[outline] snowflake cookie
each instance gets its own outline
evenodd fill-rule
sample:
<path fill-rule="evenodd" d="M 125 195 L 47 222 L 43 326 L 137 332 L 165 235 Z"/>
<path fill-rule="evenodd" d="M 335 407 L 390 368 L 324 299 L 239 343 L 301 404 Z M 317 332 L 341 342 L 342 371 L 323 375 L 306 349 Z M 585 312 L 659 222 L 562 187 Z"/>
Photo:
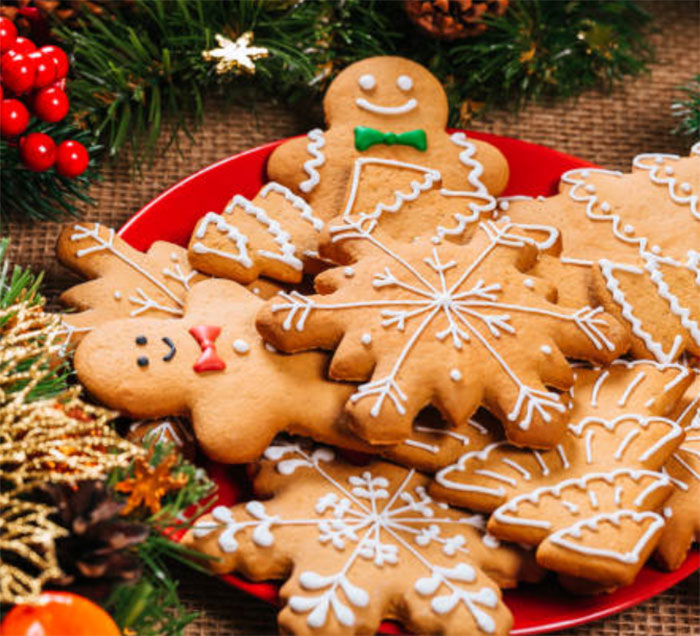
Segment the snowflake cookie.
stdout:
<path fill-rule="evenodd" d="M 548 282 L 521 273 L 533 265 L 539 248 L 554 243 L 557 235 L 554 229 L 540 245 L 526 235 L 542 228 L 486 221 L 466 246 L 421 240 L 411 243 L 396 242 L 364 225 L 363 219 L 331 221 L 321 244 L 322 254 L 347 266 L 327 270 L 315 279 L 318 295 L 282 294 L 269 301 L 258 317 L 257 326 L 263 337 L 281 350 L 292 352 L 315 348 L 336 349 L 329 371 L 331 378 L 364 381 L 347 403 L 354 431 L 362 438 L 376 444 L 396 443 L 406 439 L 418 410 L 430 403 L 436 406 L 453 426 L 466 421 L 482 403 L 502 420 L 513 443 L 547 448 L 555 445 L 564 432 L 569 417 L 564 400 L 546 386 L 567 390 L 573 381 L 571 369 L 564 355 L 606 363 L 624 353 L 628 343 L 623 327 L 600 309 L 566 308 L 553 304 L 554 293 Z"/>
<path fill-rule="evenodd" d="M 90 393 L 112 408 L 118 409 L 135 418 L 156 418 L 189 414 L 197 440 L 206 454 L 217 461 L 239 463 L 257 459 L 278 431 L 286 430 L 334 444 L 340 444 L 344 438 L 340 426 L 344 419 L 343 406 L 353 389 L 348 385 L 325 380 L 326 356 L 314 352 L 293 356 L 282 355 L 263 343 L 255 329 L 255 316 L 263 302 L 236 282 L 222 279 L 210 279 L 193 286 L 186 300 L 182 317 L 170 320 L 139 318 L 112 321 L 96 328 L 81 341 L 75 352 L 74 364 L 78 377 Z"/>
<path fill-rule="evenodd" d="M 589 300 L 601 305 L 625 324 L 632 335 L 631 353 L 638 358 L 653 358 L 662 363 L 674 361 L 685 351 L 700 356 L 700 209 L 697 202 L 700 189 L 700 142 L 687 158 L 665 154 L 641 154 L 634 158 L 632 174 L 589 168 L 572 170 L 561 176 L 561 194 L 541 201 L 504 201 L 511 221 L 523 223 L 547 223 L 559 229 L 562 235 L 562 251 L 558 259 L 543 258 L 535 272 L 557 282 L 561 304 L 578 305 Z"/>
<path fill-rule="evenodd" d="M 678 421 L 685 431 L 685 439 L 665 464 L 664 471 L 678 484 L 685 484 L 687 489 L 678 486 L 664 508 L 666 526 L 658 545 L 656 555 L 657 561 L 666 568 L 672 570 L 677 569 L 683 562 L 692 543 L 700 541 L 700 369 L 695 368 L 696 379 L 674 414 Z"/>
<path fill-rule="evenodd" d="M 689 369 L 677 364 L 663 365 L 649 361 L 630 362 L 618 361 L 606 369 L 577 368 L 577 380 L 571 391 L 571 422 L 566 436 L 556 448 L 545 452 L 517 448 L 500 439 L 480 451 L 466 453 L 454 464 L 438 472 L 429 491 L 450 503 L 492 513 L 487 528 L 497 537 L 536 546 L 538 563 L 567 577 L 585 578 L 607 588 L 630 583 L 655 547 L 665 525 L 662 506 L 676 487 L 687 488 L 659 470 L 683 441 L 684 431 L 678 423 L 661 415 L 672 410 L 694 377 Z"/>
<path fill-rule="evenodd" d="M 542 576 L 527 550 L 499 543 L 483 531 L 484 518 L 432 500 L 426 493 L 426 476 L 381 461 L 359 466 L 337 459 L 328 447 L 309 447 L 293 441 L 274 444 L 268 448 L 254 483 L 255 494 L 270 500 L 244 502 L 231 508 L 220 506 L 196 522 L 184 540 L 187 545 L 217 558 L 206 562 L 211 569 L 220 573 L 236 571 L 254 580 L 288 579 L 279 592 L 284 606 L 279 615 L 280 631 L 293 634 L 374 634 L 383 619 L 397 619 L 414 633 L 469 634 L 507 634 L 512 624 L 511 614 L 501 600 L 499 586 L 514 586 L 519 579 L 536 580 Z"/>
<path fill-rule="evenodd" d="M 318 234 L 324 228 L 324 222 L 313 214 L 310 206 L 287 188 L 274 182 L 266 184 L 252 201 L 241 195 L 235 195 L 221 215 L 210 211 L 198 222 L 190 240 L 188 252 L 190 263 L 199 270 L 213 276 L 228 278 L 243 283 L 250 283 L 263 275 L 283 282 L 300 283 L 304 272 L 317 272 L 320 265 L 317 249 Z"/>
<path fill-rule="evenodd" d="M 424 67 L 405 58 L 385 56 L 362 60 L 343 70 L 331 84 L 323 101 L 328 130 L 314 129 L 306 137 L 289 141 L 276 148 L 268 161 L 268 176 L 304 197 L 322 219 L 327 220 L 342 213 L 386 213 L 381 221 L 385 232 L 398 239 L 434 232 L 439 225 L 446 225 L 451 234 L 460 235 L 469 230 L 469 224 L 494 208 L 494 196 L 505 189 L 509 173 L 507 161 L 495 147 L 485 142 L 469 138 L 462 132 L 447 134 L 448 105 L 445 92 L 437 79 Z"/>
<path fill-rule="evenodd" d="M 145 253 L 135 249 L 118 236 L 114 230 L 100 224 L 79 222 L 68 225 L 62 231 L 57 242 L 57 256 L 61 263 L 82 276 L 94 280 L 74 286 L 61 293 L 60 302 L 70 308 L 77 309 L 79 313 L 65 313 L 62 318 L 63 332 L 66 345 L 74 346 L 93 328 L 107 321 L 127 317 L 177 318 L 182 316 L 187 293 L 196 282 L 204 280 L 207 276 L 196 270 L 189 264 L 186 251 L 178 245 L 163 241 L 155 241 Z M 256 281 L 251 287 L 255 287 L 262 298 L 272 297 L 280 288 L 265 281 Z"/>

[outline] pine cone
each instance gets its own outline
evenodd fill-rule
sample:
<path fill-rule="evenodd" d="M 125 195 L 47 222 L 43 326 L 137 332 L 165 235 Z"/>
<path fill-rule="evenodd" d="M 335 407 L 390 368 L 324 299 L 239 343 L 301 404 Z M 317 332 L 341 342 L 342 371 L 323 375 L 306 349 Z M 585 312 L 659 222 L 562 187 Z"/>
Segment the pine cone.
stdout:
<path fill-rule="evenodd" d="M 486 24 L 479 22 L 485 14 L 500 16 L 504 14 L 508 6 L 509 0 L 404 0 L 404 10 L 411 21 L 431 36 L 446 40 L 459 39 L 479 35 L 487 29 Z"/>
<path fill-rule="evenodd" d="M 80 578 L 95 580 L 134 582 L 140 578 L 142 567 L 140 560 L 131 548 L 145 540 L 150 532 L 146 525 L 129 521 L 118 515 L 125 504 L 115 500 L 107 490 L 104 483 L 99 481 L 83 481 L 74 486 L 63 484 L 47 484 L 43 488 L 59 511 L 57 522 L 69 530 L 69 535 L 56 542 L 58 560 L 62 569 L 68 576 L 59 583 L 69 584 Z"/>

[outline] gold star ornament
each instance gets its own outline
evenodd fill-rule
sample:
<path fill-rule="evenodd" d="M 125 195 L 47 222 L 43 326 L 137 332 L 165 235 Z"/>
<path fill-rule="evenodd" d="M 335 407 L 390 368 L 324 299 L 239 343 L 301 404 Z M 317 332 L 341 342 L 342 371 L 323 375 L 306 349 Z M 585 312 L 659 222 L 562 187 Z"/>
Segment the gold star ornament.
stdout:
<path fill-rule="evenodd" d="M 216 61 L 215 72 L 220 75 L 238 71 L 250 74 L 254 74 L 256 69 L 254 60 L 267 57 L 269 53 L 268 48 L 252 46 L 253 32 L 249 31 L 244 33 L 234 41 L 220 34 L 214 35 L 219 47 L 201 53 L 204 61 Z"/>

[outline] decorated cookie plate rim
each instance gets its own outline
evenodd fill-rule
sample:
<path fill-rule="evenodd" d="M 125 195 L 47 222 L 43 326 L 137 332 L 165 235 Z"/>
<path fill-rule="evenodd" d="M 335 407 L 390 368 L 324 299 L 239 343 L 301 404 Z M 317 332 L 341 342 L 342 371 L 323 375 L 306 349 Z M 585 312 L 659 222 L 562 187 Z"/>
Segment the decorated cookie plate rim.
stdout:
<path fill-rule="evenodd" d="M 265 181 L 266 160 L 276 147 L 288 140 L 282 139 L 233 155 L 199 170 L 158 195 L 128 220 L 119 231 L 119 235 L 136 248 L 146 250 L 154 240 L 165 240 L 185 245 L 197 219 L 209 211 L 223 209 L 227 201 L 236 193 L 252 198 Z M 551 578 L 536 585 L 521 585 L 517 589 L 504 591 L 504 597 L 515 618 L 514 635 L 523 636 L 569 628 L 606 617 L 634 606 L 668 589 L 700 568 L 700 551 L 695 547 L 680 568 L 673 572 L 663 572 L 648 565 L 643 568 L 634 584 L 607 596 L 579 597 L 564 593 Z M 504 195 L 550 195 L 555 193 L 560 174 L 570 169 L 596 166 L 591 163 L 540 145 L 486 133 L 468 132 L 470 137 L 487 141 L 498 147 L 508 158 L 511 168 L 511 177 Z M 219 485 L 222 504 L 232 504 L 241 497 L 245 477 L 244 471 L 210 463 L 207 470 Z M 271 583 L 252 583 L 233 575 L 223 575 L 222 580 L 264 601 L 276 603 L 278 586 Z M 385 633 L 401 633 L 398 625 L 384 622 L 381 631 Z"/>

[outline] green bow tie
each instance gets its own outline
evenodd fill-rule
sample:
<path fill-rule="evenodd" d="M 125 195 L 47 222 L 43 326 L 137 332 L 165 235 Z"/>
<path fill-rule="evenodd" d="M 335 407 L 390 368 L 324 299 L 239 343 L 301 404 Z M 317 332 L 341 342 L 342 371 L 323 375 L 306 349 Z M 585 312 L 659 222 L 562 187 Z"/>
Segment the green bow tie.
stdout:
<path fill-rule="evenodd" d="M 427 148 L 427 137 L 424 130 L 418 129 L 398 134 L 390 132 L 385 133 L 370 127 L 358 126 L 354 128 L 355 138 L 355 148 L 359 151 L 364 151 L 377 144 L 410 146 L 420 151 L 425 151 Z"/>

